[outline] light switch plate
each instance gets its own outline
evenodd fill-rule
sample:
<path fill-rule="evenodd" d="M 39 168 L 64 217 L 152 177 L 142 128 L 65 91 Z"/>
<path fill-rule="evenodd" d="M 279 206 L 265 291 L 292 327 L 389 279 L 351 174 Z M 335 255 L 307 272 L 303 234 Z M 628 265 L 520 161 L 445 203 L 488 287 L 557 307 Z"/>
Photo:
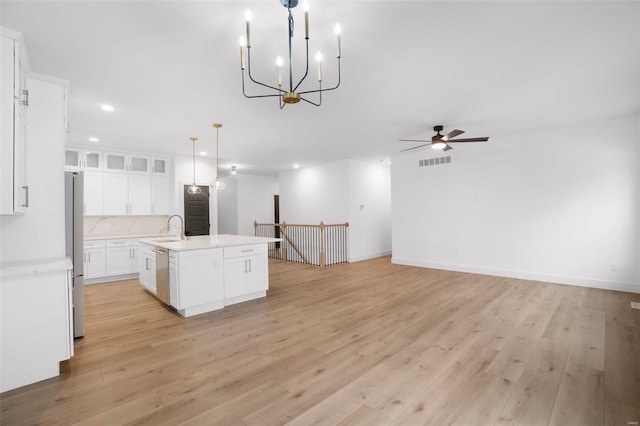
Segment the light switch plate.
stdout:
<path fill-rule="evenodd" d="M 631 308 L 634 309 L 640 309 L 640 302 L 630 302 L 631 304 Z"/>

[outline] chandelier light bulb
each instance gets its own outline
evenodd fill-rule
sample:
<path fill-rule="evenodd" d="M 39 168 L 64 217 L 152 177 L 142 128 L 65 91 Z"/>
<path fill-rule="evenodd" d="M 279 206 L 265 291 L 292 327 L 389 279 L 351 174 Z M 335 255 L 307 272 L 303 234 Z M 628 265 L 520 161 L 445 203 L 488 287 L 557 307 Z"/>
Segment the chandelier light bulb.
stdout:
<path fill-rule="evenodd" d="M 334 30 L 336 35 L 340 35 L 341 33 L 341 27 L 339 23 L 336 23 Z"/>
<path fill-rule="evenodd" d="M 308 1 L 304 1 L 302 4 L 302 7 L 304 12 L 308 12 L 309 10 L 309 3 Z"/>
<path fill-rule="evenodd" d="M 318 51 L 315 56 L 315 60 L 318 62 L 322 62 L 322 56 L 320 52 Z"/>
<path fill-rule="evenodd" d="M 246 45 L 246 40 L 244 36 L 240 36 L 239 39 L 239 43 L 240 47 L 246 47 L 247 43 Z"/>
<path fill-rule="evenodd" d="M 277 56 L 276 61 L 276 66 L 278 67 L 282 67 L 283 63 L 283 60 L 281 56 Z"/>
<path fill-rule="evenodd" d="M 245 20 L 248 22 L 250 22 L 252 18 L 252 15 L 250 10 L 248 8 L 245 12 Z"/>

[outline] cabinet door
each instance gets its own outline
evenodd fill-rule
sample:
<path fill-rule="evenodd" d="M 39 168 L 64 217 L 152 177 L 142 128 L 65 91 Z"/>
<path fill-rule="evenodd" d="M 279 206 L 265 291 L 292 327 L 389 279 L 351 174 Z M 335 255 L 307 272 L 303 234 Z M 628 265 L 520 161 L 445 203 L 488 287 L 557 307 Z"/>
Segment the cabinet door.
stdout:
<path fill-rule="evenodd" d="M 97 170 L 102 169 L 102 153 L 98 151 L 84 151 L 83 156 L 83 166 L 85 170 Z"/>
<path fill-rule="evenodd" d="M 177 300 L 179 309 L 196 306 L 204 304 L 223 300 L 224 296 L 223 277 L 222 273 L 223 265 L 222 249 L 206 249 L 180 252 L 178 260 L 178 284 L 179 282 Z"/>
<path fill-rule="evenodd" d="M 128 175 L 129 212 L 129 214 L 140 215 L 147 215 L 151 214 L 151 199 L 150 176 L 146 175 Z"/>
<path fill-rule="evenodd" d="M 84 275 L 85 279 L 97 278 L 106 276 L 106 268 L 105 249 L 89 249 L 84 251 L 85 257 L 85 266 Z"/>
<path fill-rule="evenodd" d="M 104 215 L 125 215 L 129 213 L 128 196 L 128 178 L 127 174 L 115 173 L 105 173 L 103 177 L 104 189 Z"/>
<path fill-rule="evenodd" d="M 24 157 L 25 153 L 24 141 L 25 129 L 24 110 L 16 103 L 14 114 L 14 174 L 14 212 L 18 213 L 22 213 L 26 212 L 29 205 L 29 197 L 28 186 L 25 181 Z"/>
<path fill-rule="evenodd" d="M 125 154 L 119 153 L 105 152 L 105 169 L 112 171 L 120 171 L 122 172 L 127 171 L 127 155 Z"/>
<path fill-rule="evenodd" d="M 250 293 L 267 290 L 268 288 L 268 261 L 267 256 L 256 256 L 248 258 L 247 289 L 247 293 Z"/>
<path fill-rule="evenodd" d="M 246 257 L 237 257 L 239 258 L 226 259 L 224 262 L 224 298 L 227 299 L 243 295 L 247 293 L 247 281 L 248 261 Z"/>
<path fill-rule="evenodd" d="M 151 214 L 158 215 L 168 215 L 170 208 L 170 190 L 169 177 L 161 175 L 151 175 Z"/>
<path fill-rule="evenodd" d="M 178 308 L 177 299 L 177 290 L 179 286 L 178 279 L 178 268 L 177 264 L 170 262 L 169 265 L 169 272 L 170 294 L 170 305 L 174 307 Z"/>
<path fill-rule="evenodd" d="M 131 247 L 112 247 L 106 249 L 106 272 L 108 276 L 130 274 L 132 271 L 132 266 Z"/>
<path fill-rule="evenodd" d="M 168 157 L 152 157 L 151 161 L 152 165 L 151 172 L 157 175 L 168 175 L 168 161 L 169 161 Z"/>
<path fill-rule="evenodd" d="M 136 243 L 131 246 L 131 271 L 132 273 L 136 273 L 140 272 L 140 248 L 138 244 Z"/>
<path fill-rule="evenodd" d="M 103 174 L 95 172 L 84 172 L 84 215 L 102 215 L 104 211 L 103 196 Z"/>
<path fill-rule="evenodd" d="M 81 150 L 73 148 L 65 148 L 65 161 L 64 165 L 66 170 L 78 170 L 82 167 L 81 158 Z"/>
<path fill-rule="evenodd" d="M 140 257 L 141 255 L 140 274 L 139 279 L 141 284 L 150 291 L 155 294 L 156 293 L 155 264 L 155 256 L 151 250 L 143 249 L 145 250 L 141 250 Z"/>
<path fill-rule="evenodd" d="M 136 155 L 130 155 L 128 159 L 129 160 L 128 165 L 128 171 L 132 173 L 136 173 L 147 174 L 150 172 L 150 158 L 146 156 Z"/>

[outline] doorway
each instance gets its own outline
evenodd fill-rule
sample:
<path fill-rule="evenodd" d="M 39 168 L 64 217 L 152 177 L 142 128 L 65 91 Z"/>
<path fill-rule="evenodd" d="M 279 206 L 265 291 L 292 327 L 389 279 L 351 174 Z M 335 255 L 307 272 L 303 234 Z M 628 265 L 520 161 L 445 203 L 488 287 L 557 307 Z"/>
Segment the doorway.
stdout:
<path fill-rule="evenodd" d="M 188 194 L 188 188 L 193 185 L 184 185 L 184 197 L 185 231 L 185 236 L 210 235 L 209 199 L 210 200 L 209 186 L 198 186 L 201 190 L 201 194 Z"/>

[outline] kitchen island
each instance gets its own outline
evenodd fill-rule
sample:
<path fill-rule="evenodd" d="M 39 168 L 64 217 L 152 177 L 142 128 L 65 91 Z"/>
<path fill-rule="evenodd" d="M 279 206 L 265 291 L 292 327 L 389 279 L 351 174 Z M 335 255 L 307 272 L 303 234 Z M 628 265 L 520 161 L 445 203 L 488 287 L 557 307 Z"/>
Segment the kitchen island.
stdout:
<path fill-rule="evenodd" d="M 268 266 L 268 243 L 281 241 L 283 239 L 234 235 L 210 235 L 206 236 L 194 236 L 187 240 L 179 237 L 164 237 L 139 240 L 141 248 L 140 283 L 149 291 L 165 303 L 174 307 L 181 316 L 188 317 L 219 309 L 226 306 L 266 296 L 269 285 Z"/>

